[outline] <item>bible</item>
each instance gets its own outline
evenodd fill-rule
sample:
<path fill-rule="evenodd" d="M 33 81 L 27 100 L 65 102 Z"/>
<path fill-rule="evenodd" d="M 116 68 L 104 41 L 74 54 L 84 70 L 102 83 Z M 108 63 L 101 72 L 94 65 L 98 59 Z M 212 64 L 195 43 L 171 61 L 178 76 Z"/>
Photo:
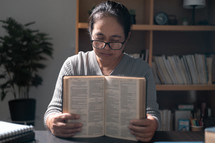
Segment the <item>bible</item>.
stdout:
<path fill-rule="evenodd" d="M 214 143 L 215 139 L 215 127 L 209 127 L 205 128 L 205 132 L 204 130 L 205 134 L 205 143 Z"/>
<path fill-rule="evenodd" d="M 145 77 L 135 77 L 113 76 L 64 76 L 63 81 L 63 112 L 68 113 L 79 114 L 81 118 L 77 121 L 83 124 L 82 130 L 77 134 L 73 137 L 93 137 L 106 136 L 123 139 L 132 140 L 137 140 L 130 132 L 129 128 L 128 128 L 130 120 L 135 119 L 141 119 L 146 118 L 146 81 Z M 75 119 L 70 122 L 77 122 Z"/>

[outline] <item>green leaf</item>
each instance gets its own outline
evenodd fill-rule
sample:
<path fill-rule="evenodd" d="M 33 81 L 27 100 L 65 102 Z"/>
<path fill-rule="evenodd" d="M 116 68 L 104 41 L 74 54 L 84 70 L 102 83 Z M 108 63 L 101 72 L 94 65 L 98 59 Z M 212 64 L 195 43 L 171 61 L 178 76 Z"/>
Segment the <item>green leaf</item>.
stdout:
<path fill-rule="evenodd" d="M 14 19 L 9 17 L 5 20 L 0 20 L 2 27 L 6 32 L 5 36 L 0 36 L 0 66 L 1 70 L 0 79 L 0 86 L 2 90 L 1 99 L 3 99 L 9 93 L 5 91 L 11 90 L 15 97 L 20 93 L 16 93 L 15 88 L 20 89 L 25 89 L 28 96 L 28 89 L 32 86 L 36 87 L 42 84 L 42 78 L 38 74 L 39 69 L 43 69 L 47 66 L 43 62 L 49 58 L 53 58 L 53 44 L 50 42 L 51 38 L 45 33 L 41 32 L 37 29 L 31 29 L 30 26 L 36 23 L 34 22 L 29 22 L 25 24 L 21 24 Z"/>

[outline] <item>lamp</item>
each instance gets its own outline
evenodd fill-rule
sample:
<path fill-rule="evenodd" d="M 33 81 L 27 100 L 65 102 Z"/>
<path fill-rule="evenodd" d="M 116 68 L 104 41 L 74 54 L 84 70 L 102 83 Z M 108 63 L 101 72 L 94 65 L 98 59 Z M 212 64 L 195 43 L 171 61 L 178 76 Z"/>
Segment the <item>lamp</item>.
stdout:
<path fill-rule="evenodd" d="M 198 8 L 203 8 L 207 5 L 206 4 L 205 0 L 183 0 L 183 7 L 187 9 L 192 9 L 192 25 L 195 25 L 195 9 Z"/>

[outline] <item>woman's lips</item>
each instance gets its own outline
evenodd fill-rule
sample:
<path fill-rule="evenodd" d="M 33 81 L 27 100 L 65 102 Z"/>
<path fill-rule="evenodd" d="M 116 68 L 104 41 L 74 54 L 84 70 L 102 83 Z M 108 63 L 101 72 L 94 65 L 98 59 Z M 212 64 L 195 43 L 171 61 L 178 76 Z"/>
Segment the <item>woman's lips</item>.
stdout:
<path fill-rule="evenodd" d="M 110 53 L 99 53 L 103 56 L 112 56 L 112 54 Z"/>

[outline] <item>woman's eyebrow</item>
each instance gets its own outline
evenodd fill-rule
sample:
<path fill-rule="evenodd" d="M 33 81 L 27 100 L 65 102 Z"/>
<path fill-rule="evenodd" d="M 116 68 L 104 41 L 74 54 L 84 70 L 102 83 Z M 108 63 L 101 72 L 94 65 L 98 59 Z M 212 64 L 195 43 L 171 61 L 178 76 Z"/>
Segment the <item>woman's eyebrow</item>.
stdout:
<path fill-rule="evenodd" d="M 115 38 L 122 38 L 122 36 L 118 35 L 113 35 L 110 37 Z"/>
<path fill-rule="evenodd" d="M 104 37 L 105 35 L 103 33 L 99 32 L 97 34 L 96 32 L 94 36 L 99 37 Z M 111 35 L 111 38 L 115 38 L 120 39 L 123 37 L 120 35 L 114 34 L 116 35 Z"/>
<path fill-rule="evenodd" d="M 98 36 L 104 36 L 104 34 L 100 32 L 99 32 L 94 35 Z"/>

